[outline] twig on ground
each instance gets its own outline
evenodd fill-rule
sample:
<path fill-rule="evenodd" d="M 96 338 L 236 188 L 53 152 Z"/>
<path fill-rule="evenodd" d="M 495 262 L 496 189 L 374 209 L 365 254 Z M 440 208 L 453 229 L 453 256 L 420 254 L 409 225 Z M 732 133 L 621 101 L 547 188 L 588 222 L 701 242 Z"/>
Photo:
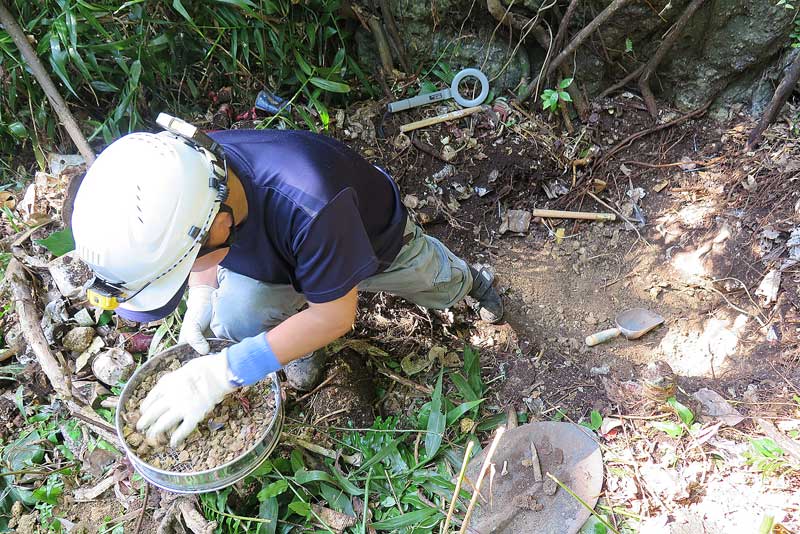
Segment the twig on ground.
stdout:
<path fill-rule="evenodd" d="M 144 518 L 147 507 L 147 503 L 149 496 L 149 488 L 150 486 L 148 482 L 144 479 L 145 487 L 145 491 L 141 509 L 140 510 L 134 529 L 133 534 L 137 534 L 140 532 L 142 523 Z"/>
<path fill-rule="evenodd" d="M 422 385 L 401 376 L 387 369 L 376 366 L 376 371 L 401 384 L 414 389 L 426 395 L 432 395 L 433 391 L 431 387 Z"/>
<path fill-rule="evenodd" d="M 752 150 L 755 145 L 758 144 L 765 129 L 773 122 L 788 98 L 792 94 L 800 76 L 800 52 L 796 52 L 794 60 L 786 71 L 762 117 L 749 135 L 748 140 L 745 146 L 746 151 Z"/>
<path fill-rule="evenodd" d="M 645 64 L 642 64 L 633 71 L 628 74 L 621 80 L 608 88 L 601 93 L 598 98 L 600 99 L 605 98 L 614 92 L 622 88 L 634 79 L 638 78 L 641 74 L 645 68 Z"/>
<path fill-rule="evenodd" d="M 316 444 L 311 443 L 307 441 L 287 433 L 281 433 L 281 439 L 292 442 L 309 451 L 334 460 L 340 458 L 345 462 L 353 466 L 358 467 L 360 466 L 362 460 L 360 454 L 348 455 L 331 450 Z"/>
<path fill-rule="evenodd" d="M 594 164 L 592 168 L 598 168 L 607 162 L 615 154 L 635 141 L 650 134 L 675 126 L 689 120 L 703 115 L 709 108 L 715 99 L 711 98 L 708 102 L 698 109 L 688 113 L 671 121 L 661 124 L 652 127 L 633 134 L 624 139 L 618 143 L 607 152 L 602 155 Z"/>
<path fill-rule="evenodd" d="M 485 458 L 480 470 L 478 478 L 476 482 L 474 491 L 466 511 L 463 523 L 459 533 L 464 534 L 468 528 L 472 512 L 480 494 L 480 489 L 485 476 L 498 445 L 505 431 L 505 427 L 500 426 L 497 430 L 494 438 L 488 450 Z"/>
<path fill-rule="evenodd" d="M 16 258 L 12 258 L 6 268 L 6 272 L 10 285 L 17 314 L 24 338 L 33 351 L 42 369 L 54 390 L 65 398 L 71 398 L 71 393 L 68 389 L 64 371 L 50 350 L 40 324 L 40 318 L 35 306 L 28 276 L 22 265 Z"/>
<path fill-rule="evenodd" d="M 612 147 L 609 151 L 604 154 L 594 163 L 593 168 L 598 168 L 611 158 L 615 154 L 638 139 L 646 136 L 677 125 L 704 114 L 715 100 L 712 98 L 701 107 L 697 109 L 670 121 L 652 127 L 630 135 Z"/>
<path fill-rule="evenodd" d="M 470 459 L 472 450 L 474 447 L 474 440 L 470 440 L 467 445 L 464 455 L 464 458 L 461 466 L 452 498 L 449 507 L 442 531 L 445 534 L 449 534 L 448 530 L 458 498 L 468 463 Z"/>
<path fill-rule="evenodd" d="M 330 382 L 337 377 L 338 373 L 338 368 L 327 378 L 313 389 L 300 397 L 293 402 L 298 403 L 298 404 L 307 398 L 318 392 L 330 383 Z"/>
<path fill-rule="evenodd" d="M 638 238 L 644 242 L 648 247 L 652 245 L 643 237 L 634 223 L 623 215 L 622 213 L 607 203 L 602 200 L 590 191 L 587 191 L 587 194 L 600 204 L 608 209 L 613 212 L 629 225 L 637 234 Z"/>

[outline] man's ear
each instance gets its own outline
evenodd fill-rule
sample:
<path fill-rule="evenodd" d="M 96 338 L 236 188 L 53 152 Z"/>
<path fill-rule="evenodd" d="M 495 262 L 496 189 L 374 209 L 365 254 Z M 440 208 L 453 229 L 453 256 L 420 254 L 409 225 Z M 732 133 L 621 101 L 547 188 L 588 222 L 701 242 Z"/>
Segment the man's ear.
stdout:
<path fill-rule="evenodd" d="M 233 218 L 230 212 L 224 211 L 219 211 L 216 215 L 213 222 L 212 221 L 212 226 L 216 226 L 217 228 L 221 228 L 228 229 L 233 226 Z"/>

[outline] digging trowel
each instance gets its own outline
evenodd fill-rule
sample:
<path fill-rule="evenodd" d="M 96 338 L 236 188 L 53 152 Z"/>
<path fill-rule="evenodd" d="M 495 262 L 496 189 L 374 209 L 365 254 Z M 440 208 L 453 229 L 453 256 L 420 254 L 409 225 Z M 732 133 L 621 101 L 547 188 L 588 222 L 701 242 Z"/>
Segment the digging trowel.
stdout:
<path fill-rule="evenodd" d="M 588 346 L 593 346 L 610 340 L 622 335 L 630 340 L 640 338 L 648 332 L 664 322 L 664 318 L 657 314 L 649 310 L 641 308 L 634 308 L 621 313 L 615 318 L 616 327 L 598 332 L 587 337 L 585 341 Z"/>

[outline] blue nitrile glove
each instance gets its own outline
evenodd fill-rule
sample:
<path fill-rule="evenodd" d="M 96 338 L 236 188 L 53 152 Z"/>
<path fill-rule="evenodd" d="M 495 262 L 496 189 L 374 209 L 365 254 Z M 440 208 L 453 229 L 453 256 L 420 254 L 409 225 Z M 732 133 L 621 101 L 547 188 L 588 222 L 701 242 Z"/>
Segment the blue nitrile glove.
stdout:
<path fill-rule="evenodd" d="M 231 374 L 229 378 L 232 383 L 241 386 L 251 385 L 261 380 L 269 374 L 279 370 L 282 366 L 277 359 L 267 339 L 267 335 L 263 333 L 252 337 L 246 338 L 222 351 L 226 354 L 229 369 Z"/>

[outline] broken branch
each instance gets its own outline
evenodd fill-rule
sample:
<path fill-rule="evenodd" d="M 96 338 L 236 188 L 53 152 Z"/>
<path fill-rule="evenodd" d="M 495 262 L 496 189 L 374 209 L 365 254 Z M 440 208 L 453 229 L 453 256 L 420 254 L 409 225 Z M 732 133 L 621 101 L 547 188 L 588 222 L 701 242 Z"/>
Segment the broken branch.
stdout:
<path fill-rule="evenodd" d="M 40 324 L 40 318 L 36 308 L 28 277 L 22 265 L 16 258 L 12 258 L 6 269 L 17 314 L 24 338 L 33 351 L 38 362 L 54 390 L 65 398 L 71 398 L 71 393 L 66 386 L 67 381 L 63 370 L 50 350 Z"/>
<path fill-rule="evenodd" d="M 474 447 L 474 441 L 470 440 L 467 445 L 462 463 L 454 491 L 450 504 L 443 528 L 442 528 L 441 532 L 448 534 L 448 530 L 457 501 L 460 493 L 461 487 L 470 458 L 472 450 Z"/>

